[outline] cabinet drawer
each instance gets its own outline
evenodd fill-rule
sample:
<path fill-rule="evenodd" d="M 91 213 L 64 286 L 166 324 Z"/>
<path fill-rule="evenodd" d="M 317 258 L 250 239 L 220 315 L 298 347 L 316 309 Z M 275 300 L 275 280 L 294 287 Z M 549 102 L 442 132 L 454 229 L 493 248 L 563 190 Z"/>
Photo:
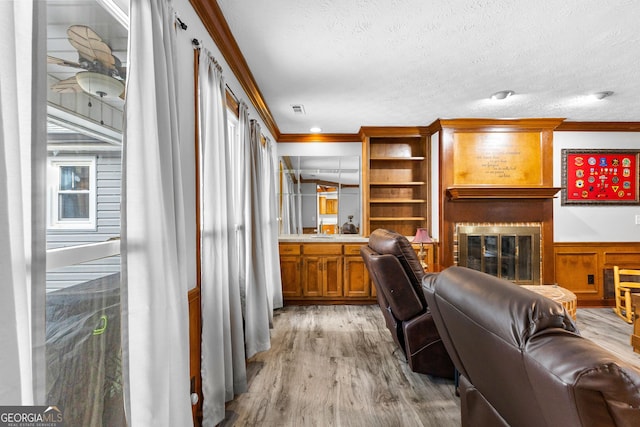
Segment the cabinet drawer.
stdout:
<path fill-rule="evenodd" d="M 295 244 L 280 244 L 279 249 L 279 253 L 282 255 L 298 255 L 301 253 L 300 246 L 301 245 Z"/>
<path fill-rule="evenodd" d="M 360 248 L 365 245 L 345 244 L 344 247 L 344 254 L 347 255 L 360 255 Z"/>
<path fill-rule="evenodd" d="M 303 244 L 303 251 L 305 255 L 342 255 L 342 244 Z"/>

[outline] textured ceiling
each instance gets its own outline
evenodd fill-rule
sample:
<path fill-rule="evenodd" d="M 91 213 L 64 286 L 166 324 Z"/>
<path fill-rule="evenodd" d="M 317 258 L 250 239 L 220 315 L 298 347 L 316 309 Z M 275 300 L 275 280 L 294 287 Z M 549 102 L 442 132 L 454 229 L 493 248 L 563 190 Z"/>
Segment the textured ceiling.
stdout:
<path fill-rule="evenodd" d="M 420 0 L 218 0 L 219 5 L 260 89 L 281 133 L 308 133 L 311 126 L 320 126 L 324 133 L 356 133 L 361 126 L 406 126 L 427 125 L 439 118 L 502 118 L 563 117 L 570 121 L 640 121 L 640 3 L 636 0 L 452 0 L 435 2 Z M 489 100 L 491 94 L 507 88 L 517 93 L 504 101 Z M 600 91 L 615 91 L 614 95 L 601 101 L 590 99 L 588 94 Z M 294 104 L 304 104 L 306 115 L 295 115 L 290 107 Z"/>

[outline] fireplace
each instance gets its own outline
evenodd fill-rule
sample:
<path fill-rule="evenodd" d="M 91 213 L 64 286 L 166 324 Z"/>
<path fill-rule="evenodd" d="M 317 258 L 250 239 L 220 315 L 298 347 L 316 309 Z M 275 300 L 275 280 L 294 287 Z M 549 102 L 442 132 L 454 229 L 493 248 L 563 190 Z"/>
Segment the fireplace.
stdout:
<path fill-rule="evenodd" d="M 463 266 L 499 277 L 521 285 L 541 285 L 542 270 L 541 239 L 542 224 L 534 222 L 530 223 L 486 223 L 457 223 L 455 227 L 454 244 L 454 264 Z"/>

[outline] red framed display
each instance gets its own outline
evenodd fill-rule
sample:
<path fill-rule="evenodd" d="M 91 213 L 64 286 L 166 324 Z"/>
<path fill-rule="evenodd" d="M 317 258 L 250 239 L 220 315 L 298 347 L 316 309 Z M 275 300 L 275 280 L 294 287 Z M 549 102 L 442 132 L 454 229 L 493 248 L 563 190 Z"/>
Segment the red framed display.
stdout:
<path fill-rule="evenodd" d="M 562 149 L 562 204 L 639 204 L 639 177 L 638 168 L 640 151 L 634 150 L 584 150 Z"/>

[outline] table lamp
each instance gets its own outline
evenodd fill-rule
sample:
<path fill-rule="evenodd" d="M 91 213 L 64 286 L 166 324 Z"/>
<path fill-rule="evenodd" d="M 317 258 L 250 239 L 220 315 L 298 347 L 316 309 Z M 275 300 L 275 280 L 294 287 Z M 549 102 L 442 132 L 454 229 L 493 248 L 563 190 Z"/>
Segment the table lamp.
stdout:
<path fill-rule="evenodd" d="M 411 243 L 420 243 L 420 250 L 418 254 L 418 257 L 424 270 L 429 266 L 424 262 L 424 260 L 426 254 L 424 250 L 424 243 L 432 243 L 432 240 L 426 228 L 418 228 L 414 237 Z"/>

